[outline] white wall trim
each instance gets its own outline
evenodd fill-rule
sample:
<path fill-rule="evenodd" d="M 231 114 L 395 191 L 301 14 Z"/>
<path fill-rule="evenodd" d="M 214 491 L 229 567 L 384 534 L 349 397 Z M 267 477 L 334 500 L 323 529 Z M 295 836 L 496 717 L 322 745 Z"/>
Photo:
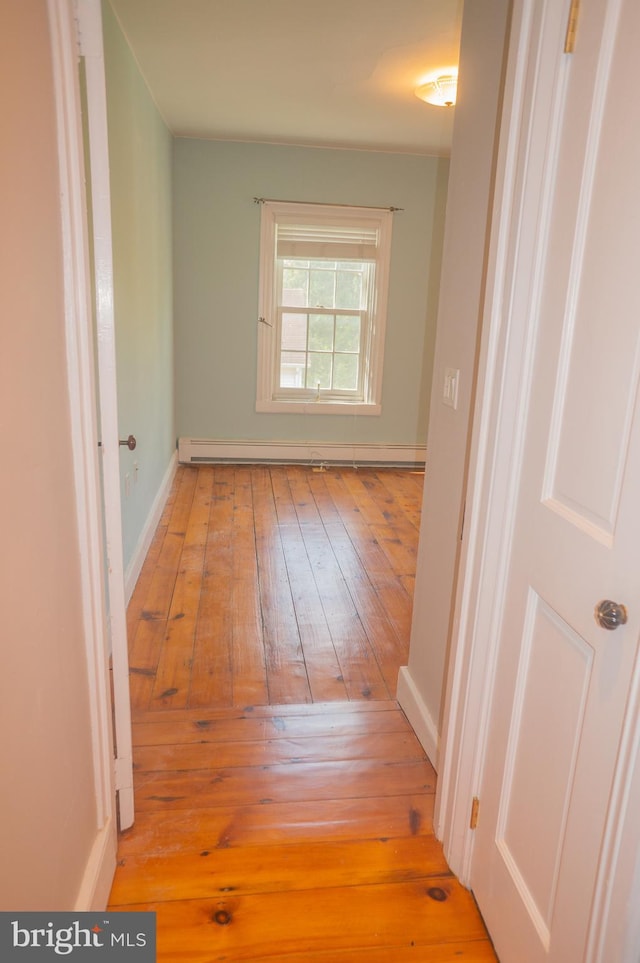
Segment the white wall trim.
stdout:
<path fill-rule="evenodd" d="M 61 227 L 64 263 L 65 328 L 70 419 L 82 597 L 96 818 L 95 837 L 85 867 L 78 895 L 78 904 L 101 908 L 106 905 L 116 861 L 115 796 L 112 764 L 113 750 L 107 657 L 107 634 L 104 589 L 101 492 L 98 458 L 96 400 L 87 223 L 84 184 L 82 126 L 77 62 L 78 58 L 76 27 L 72 0 L 48 0 L 58 147 Z"/>
<path fill-rule="evenodd" d="M 413 680 L 408 666 L 401 666 L 399 671 L 396 697 L 398 701 L 435 770 L 438 771 L 439 747 L 438 728 L 432 717 Z"/>
<path fill-rule="evenodd" d="M 82 130 L 77 65 L 77 39 L 71 0 L 48 0 L 48 5 L 56 112 L 61 203 L 60 207 L 64 265 L 65 326 L 73 462 L 87 668 L 87 687 L 90 717 L 97 828 L 99 833 L 113 819 L 114 791 L 112 776 L 112 748 L 105 609 L 100 483 L 98 457 L 93 345 L 91 314 L 90 277 L 84 183 Z"/>
<path fill-rule="evenodd" d="M 468 826 L 472 798 L 480 793 L 496 667 L 498 628 L 503 607 L 523 426 L 523 387 L 531 354 L 527 324 L 531 311 L 525 279 L 537 265 L 535 245 L 541 193 L 535 195 L 535 184 L 526 197 L 516 174 L 527 162 L 530 181 L 543 177 L 546 154 L 531 156 L 527 88 L 528 72 L 537 69 L 530 50 L 535 13 L 533 0 L 524 0 L 514 7 L 493 210 L 476 407 L 472 437 L 465 532 L 461 558 L 445 700 L 441 768 L 434 820 L 436 835 L 442 840 L 448 863 L 464 885 L 469 885 L 475 833 Z M 552 120 L 539 109 L 542 125 Z M 504 362 L 508 350 L 510 365 Z"/>
<path fill-rule="evenodd" d="M 370 445 L 362 444 L 288 441 L 232 440 L 201 439 L 181 437 L 178 446 L 178 461 L 187 464 L 212 462 L 255 463 L 265 462 L 282 463 L 411 466 L 423 468 L 426 458 L 426 447 L 403 445 Z"/>
<path fill-rule="evenodd" d="M 366 402 L 350 402 L 336 400 L 328 401 L 308 401 L 257 399 L 255 409 L 257 413 L 301 414 L 306 415 L 359 416 L 378 416 L 382 414 L 382 405 Z"/>
<path fill-rule="evenodd" d="M 101 4 L 100 0 L 75 0 L 86 80 L 87 120 L 90 161 L 90 189 L 93 235 L 97 355 L 102 465 L 102 505 L 107 563 L 108 605 L 112 666 L 113 717 L 118 761 L 116 785 L 120 829 L 125 829 L 133 823 L 134 807 L 130 700 L 120 490 L 120 452 L 118 428 L 112 236 L 106 88 Z"/>
<path fill-rule="evenodd" d="M 177 450 L 172 456 L 150 510 L 148 516 L 128 565 L 125 572 L 125 596 L 127 604 L 130 600 L 158 525 L 174 479 L 178 464 L 178 455 Z"/>
<path fill-rule="evenodd" d="M 116 868 L 117 834 L 115 823 L 113 819 L 109 819 L 95 838 L 75 903 L 74 908 L 75 912 L 97 911 L 102 910 L 107 906 Z"/>

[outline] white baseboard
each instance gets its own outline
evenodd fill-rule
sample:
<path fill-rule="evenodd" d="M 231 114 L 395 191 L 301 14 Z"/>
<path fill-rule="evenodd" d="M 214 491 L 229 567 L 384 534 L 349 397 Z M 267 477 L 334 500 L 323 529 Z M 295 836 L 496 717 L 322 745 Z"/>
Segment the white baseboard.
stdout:
<path fill-rule="evenodd" d="M 397 687 L 397 700 L 402 708 L 434 768 L 438 771 L 439 737 L 437 727 L 410 674 L 408 666 L 402 666 L 399 671 Z"/>
<path fill-rule="evenodd" d="M 132 557 L 125 572 L 125 600 L 127 605 L 130 600 L 160 519 L 171 488 L 178 464 L 178 453 L 174 452 L 153 503 L 146 522 L 140 536 Z"/>
<path fill-rule="evenodd" d="M 98 833 L 94 841 L 76 900 L 74 910 L 79 912 L 104 910 L 107 906 L 116 868 L 117 834 L 114 820 L 110 818 L 105 825 Z"/>
<path fill-rule="evenodd" d="M 220 440 L 183 437 L 179 439 L 178 458 L 180 463 L 190 464 L 218 462 L 239 463 L 285 463 L 352 465 L 407 466 L 423 469 L 426 457 L 426 446 L 339 443 L 283 441 L 279 442 L 254 440 Z"/>

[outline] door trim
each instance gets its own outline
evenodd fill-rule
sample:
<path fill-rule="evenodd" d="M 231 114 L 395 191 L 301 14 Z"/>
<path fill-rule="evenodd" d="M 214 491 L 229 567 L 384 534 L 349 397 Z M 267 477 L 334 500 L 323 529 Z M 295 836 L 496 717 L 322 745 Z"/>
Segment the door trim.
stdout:
<path fill-rule="evenodd" d="M 500 451 L 512 452 L 522 425 L 517 413 L 519 379 L 505 379 L 507 345 L 516 332 L 503 305 L 509 304 L 509 269 L 513 243 L 517 245 L 521 231 L 517 175 L 522 130 L 528 32 L 530 27 L 514 10 L 511 25 L 492 214 L 475 409 L 473 419 L 463 543 L 454 618 L 441 743 L 441 767 L 435 811 L 436 834 L 443 839 L 447 860 L 462 882 L 469 886 L 474 836 L 469 827 L 469 809 L 480 788 L 497 651 L 491 640 L 496 638 L 495 622 L 499 617 L 506 578 L 506 559 L 510 537 L 509 521 L 513 513 L 513 483 L 508 486 L 513 459 L 499 459 Z M 520 366 L 526 359 L 526 350 L 519 340 Z M 512 414 L 506 423 L 504 414 Z"/>
<path fill-rule="evenodd" d="M 100 483 L 91 319 L 91 294 L 84 182 L 82 133 L 78 83 L 76 29 L 71 4 L 65 0 L 47 0 L 53 72 L 61 203 L 60 210 L 64 264 L 63 273 L 67 369 L 78 538 L 81 566 L 82 601 L 96 809 L 96 835 L 76 900 L 76 909 L 98 909 L 106 905 L 116 863 L 117 831 L 114 807 L 113 758 L 106 629 Z"/>
<path fill-rule="evenodd" d="M 550 144 L 546 136 L 558 122 L 547 86 L 556 66 L 536 60 L 534 19 L 541 6 L 537 0 L 514 0 L 496 175 L 478 375 L 477 397 L 472 434 L 466 521 L 446 689 L 435 824 L 450 866 L 464 884 L 470 885 L 474 838 L 468 822 L 473 798 L 480 794 L 486 753 L 488 722 L 495 682 L 498 632 L 502 614 L 525 414 L 523 390 L 534 354 L 528 335 L 529 304 L 525 293 L 532 287 L 537 245 L 544 243 L 545 217 L 544 171 Z M 625 719 L 600 862 L 585 963 L 602 963 L 613 959 L 631 963 L 635 936 L 640 935 L 640 828 L 635 817 L 640 806 L 640 664 L 637 660 Z M 637 897 L 631 900 L 611 899 L 613 890 Z"/>
<path fill-rule="evenodd" d="M 118 821 L 121 831 L 133 825 L 134 813 L 131 714 L 129 680 L 120 486 L 120 457 L 117 394 L 111 209 L 106 90 L 102 20 L 100 0 L 75 0 L 78 21 L 81 52 L 85 65 L 91 196 L 95 279 L 96 317 L 98 344 L 97 358 L 99 383 L 104 521 L 108 567 L 110 641 L 111 645 L 113 710 L 116 761 L 115 784 L 118 800 Z"/>

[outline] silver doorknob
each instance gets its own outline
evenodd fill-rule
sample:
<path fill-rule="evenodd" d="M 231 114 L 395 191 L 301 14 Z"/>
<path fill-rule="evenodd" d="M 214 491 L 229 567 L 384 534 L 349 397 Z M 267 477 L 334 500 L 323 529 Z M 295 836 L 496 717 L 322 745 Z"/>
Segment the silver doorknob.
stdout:
<path fill-rule="evenodd" d="M 596 620 L 601 627 L 609 630 L 613 630 L 627 622 L 627 610 L 624 605 L 608 600 L 603 600 L 596 606 L 595 613 Z"/>
<path fill-rule="evenodd" d="M 128 447 L 131 450 L 135 450 L 137 443 L 136 439 L 133 435 L 129 435 L 126 440 L 119 440 L 119 445 Z"/>

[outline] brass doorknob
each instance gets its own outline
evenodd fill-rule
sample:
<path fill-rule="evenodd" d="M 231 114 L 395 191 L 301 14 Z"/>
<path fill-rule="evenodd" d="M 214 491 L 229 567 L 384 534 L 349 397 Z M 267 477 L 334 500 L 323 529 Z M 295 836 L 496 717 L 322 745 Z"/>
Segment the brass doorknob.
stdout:
<path fill-rule="evenodd" d="M 613 630 L 622 625 L 626 624 L 628 616 L 626 607 L 622 604 L 617 603 L 610 600 L 603 600 L 596 606 L 595 613 L 596 620 L 601 627 L 609 630 Z"/>
<path fill-rule="evenodd" d="M 119 440 L 119 445 L 128 447 L 131 450 L 135 450 L 137 443 L 136 439 L 133 435 L 129 435 L 126 440 Z"/>

